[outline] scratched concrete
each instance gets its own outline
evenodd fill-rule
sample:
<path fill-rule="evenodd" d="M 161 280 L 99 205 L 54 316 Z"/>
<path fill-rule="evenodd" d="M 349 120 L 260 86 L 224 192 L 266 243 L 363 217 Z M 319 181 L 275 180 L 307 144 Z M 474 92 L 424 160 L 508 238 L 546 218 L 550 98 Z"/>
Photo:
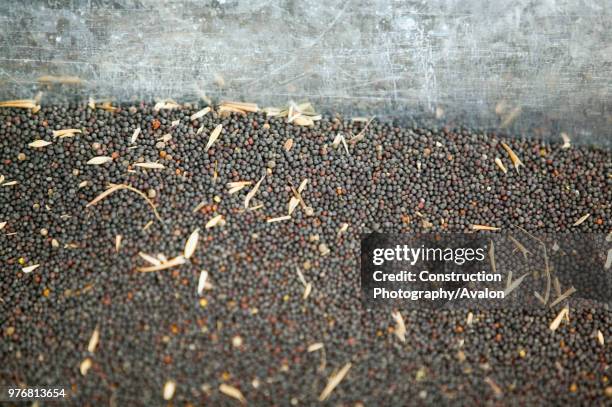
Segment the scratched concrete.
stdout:
<path fill-rule="evenodd" d="M 612 1 L 512 0 L 495 2 L 486 0 L 388 1 L 376 0 L 193 1 L 185 0 L 48 0 L 44 2 L 18 2 L 0 1 L 0 94 L 1 98 L 30 97 L 42 89 L 49 104 L 61 96 L 113 98 L 117 101 L 170 97 L 185 101 L 196 100 L 204 94 L 216 98 L 244 99 L 266 105 L 286 104 L 288 100 L 312 100 L 320 110 L 332 110 L 346 115 L 417 116 L 436 116 L 445 121 L 556 136 L 563 130 L 576 139 L 599 143 L 612 139 Z M 77 85 L 43 85 L 37 81 L 42 75 L 77 76 L 84 81 Z"/>

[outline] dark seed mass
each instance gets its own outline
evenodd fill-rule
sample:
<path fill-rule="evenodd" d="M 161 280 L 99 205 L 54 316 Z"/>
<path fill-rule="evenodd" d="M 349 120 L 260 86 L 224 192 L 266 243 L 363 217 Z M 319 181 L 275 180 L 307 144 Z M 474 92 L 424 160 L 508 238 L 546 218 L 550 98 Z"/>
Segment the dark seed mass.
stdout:
<path fill-rule="evenodd" d="M 610 233 L 611 151 L 585 146 L 562 149 L 561 143 L 517 139 L 483 132 L 414 123 L 370 122 L 358 143 L 350 142 L 367 124 L 325 116 L 307 128 L 259 113 L 221 117 L 214 110 L 195 121 L 189 119 L 201 106 L 156 111 L 146 103 L 111 111 L 79 105 L 46 106 L 36 113 L 23 109 L 0 109 L 0 222 L 7 222 L 0 232 L 0 385 L 68 386 L 77 405 L 162 405 L 166 382 L 175 382 L 174 405 L 235 405 L 240 402 L 218 389 L 222 383 L 238 390 L 250 405 L 315 405 L 329 378 L 349 362 L 352 368 L 329 396 L 329 405 L 603 405 L 612 402 L 611 362 L 612 314 L 607 308 L 571 309 L 569 322 L 553 332 L 548 328 L 558 311 L 475 311 L 468 325 L 468 311 L 402 311 L 406 329 L 405 344 L 394 335 L 396 322 L 388 310 L 365 310 L 359 298 L 359 236 L 366 232 L 467 231 L 475 224 L 507 229 L 519 226 L 529 231 Z M 186 240 L 199 227 L 198 249 L 183 265 L 143 274 L 136 269 L 151 266 L 138 252 L 170 260 L 183 254 Z M 130 190 L 119 189 L 91 207 L 85 206 L 105 191 L 109 183 L 128 185 L 142 192 L 156 207 L 163 222 L 157 220 L 147 200 Z M 304 178 L 309 180 L 290 219 L 267 223 L 268 219 L 286 215 L 289 201 Z M 504 141 L 524 164 L 516 169 L 500 142 Z M 253 181 L 236 193 L 228 194 L 228 182 Z M 83 133 L 54 139 L 53 130 L 80 129 Z M 207 286 L 199 296 L 197 290 L 201 270 L 208 270 Z M 257 192 L 245 210 L 244 198 L 265 174 Z M 206 150 L 209 134 L 222 123 L 220 137 Z M 113 159 L 99 166 L 86 163 L 97 155 Z M 331 144 L 339 133 L 344 135 L 349 149 Z M 307 299 L 297 268 L 313 289 Z M 163 163 L 163 169 L 145 169 L 134 163 Z M 100 336 L 93 352 L 87 346 L 96 328 Z M 40 138 L 53 144 L 34 149 L 27 145 Z M 220 214 L 224 221 L 206 229 L 205 224 Z M 505 174 L 494 161 L 498 156 L 508 170 Z M 309 353 L 308 347 L 318 342 L 324 346 Z M 137 127 L 142 130 L 133 144 L 131 139 Z M 38 264 L 38 268 L 26 274 L 22 269 Z M 82 362 L 91 359 L 89 370 Z"/>

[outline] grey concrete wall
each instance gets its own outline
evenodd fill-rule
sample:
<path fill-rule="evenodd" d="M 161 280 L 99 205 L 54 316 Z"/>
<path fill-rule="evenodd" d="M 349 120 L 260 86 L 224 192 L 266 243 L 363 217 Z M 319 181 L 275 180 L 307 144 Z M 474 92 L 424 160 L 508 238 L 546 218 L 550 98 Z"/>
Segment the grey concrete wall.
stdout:
<path fill-rule="evenodd" d="M 453 123 L 462 121 L 487 127 L 494 126 L 556 136 L 563 130 L 575 138 L 602 143 L 612 137 L 612 2 L 584 0 L 500 1 L 468 0 L 402 1 L 362 0 L 252 0 L 177 1 L 147 0 L 50 0 L 30 3 L 4 0 L 0 5 L 0 93 L 3 98 L 30 97 L 42 88 L 50 102 L 57 94 L 114 98 L 119 101 L 168 97 L 183 100 L 195 100 L 203 94 L 257 102 L 263 105 L 283 104 L 290 100 L 310 99 L 320 110 L 334 110 L 347 115 L 434 115 Z M 82 83 L 49 86 L 38 83 L 39 76 L 78 76 Z"/>

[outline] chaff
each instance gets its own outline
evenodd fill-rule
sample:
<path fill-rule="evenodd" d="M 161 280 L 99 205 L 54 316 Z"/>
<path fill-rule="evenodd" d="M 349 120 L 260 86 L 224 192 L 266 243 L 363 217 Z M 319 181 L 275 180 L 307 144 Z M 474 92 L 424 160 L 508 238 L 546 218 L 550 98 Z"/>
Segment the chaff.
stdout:
<path fill-rule="evenodd" d="M 551 323 L 549 327 L 551 331 L 555 331 L 560 325 L 563 319 L 569 316 L 569 306 L 568 308 L 567 306 L 562 309 Z"/>
<path fill-rule="evenodd" d="M 215 127 L 215 128 L 211 133 L 209 137 L 209 139 L 205 148 L 207 152 L 210 148 L 219 137 L 221 133 L 223 126 L 220 124 Z"/>
<path fill-rule="evenodd" d="M 247 195 L 246 195 L 244 203 L 244 206 L 247 210 L 249 207 L 250 200 L 254 197 L 258 190 L 266 175 L 264 175 L 255 185 Z"/>
<path fill-rule="evenodd" d="M 80 134 L 83 132 L 79 129 L 70 128 L 68 129 L 54 130 L 53 133 L 53 137 L 55 138 L 59 137 L 61 138 L 74 136 L 74 134 Z"/>
<path fill-rule="evenodd" d="M 516 154 L 506 143 L 502 142 L 501 143 L 502 147 L 505 149 L 509 156 L 518 174 L 518 170 L 519 166 L 524 165 L 517 155 Z"/>
<path fill-rule="evenodd" d="M 472 227 L 471 225 L 472 230 L 491 231 L 495 231 L 500 230 L 500 228 L 486 225 L 473 224 Z"/>
<path fill-rule="evenodd" d="M 85 206 L 88 207 L 92 206 L 99 202 L 114 192 L 119 190 L 126 189 L 136 193 L 142 197 L 149 205 L 152 209 L 157 219 L 161 222 L 163 222 L 155 206 L 152 201 L 148 198 L 146 194 L 135 188 L 129 185 L 125 184 L 109 184 L 110 186 L 107 190 L 103 192 Z"/>
<path fill-rule="evenodd" d="M 394 332 L 400 341 L 405 343 L 406 341 L 406 329 L 403 317 L 399 311 L 392 312 L 392 316 L 396 323 L 396 326 Z"/>
<path fill-rule="evenodd" d="M 153 266 L 137 268 L 137 271 L 142 272 L 150 272 L 159 271 L 185 264 L 186 260 L 182 255 L 180 255 L 156 266 L 154 264 Z"/>
<path fill-rule="evenodd" d="M 238 400 L 243 404 L 246 404 L 246 400 L 241 391 L 235 387 L 222 383 L 219 388 L 220 392 L 228 396 Z"/>
<path fill-rule="evenodd" d="M 206 107 L 204 108 L 190 116 L 190 120 L 193 121 L 198 119 L 204 116 L 210 112 L 210 107 Z"/>
<path fill-rule="evenodd" d="M 341 370 L 336 373 L 331 375 L 325 387 L 319 397 L 319 401 L 325 401 L 331 394 L 336 387 L 337 387 L 347 374 L 350 369 L 352 365 L 351 363 L 347 363 Z"/>

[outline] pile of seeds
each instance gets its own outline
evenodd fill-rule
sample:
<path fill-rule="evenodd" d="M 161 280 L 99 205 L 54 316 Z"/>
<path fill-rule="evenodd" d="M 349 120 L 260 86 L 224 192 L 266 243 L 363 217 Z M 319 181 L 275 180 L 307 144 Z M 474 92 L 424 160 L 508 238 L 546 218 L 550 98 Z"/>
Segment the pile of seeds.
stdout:
<path fill-rule="evenodd" d="M 0 299 L 0 385 L 66 386 L 78 404 L 158 405 L 164 402 L 221 405 L 310 405 L 325 401 L 342 405 L 463 404 L 605 404 L 612 400 L 611 372 L 612 314 L 606 308 L 532 311 L 396 311 L 364 309 L 359 297 L 359 237 L 363 232 L 472 231 L 479 233 L 521 227 L 529 231 L 610 233 L 612 152 L 589 147 L 508 139 L 483 132 L 318 116 L 309 104 L 262 111 L 252 104 L 228 102 L 217 108 L 188 107 L 171 101 L 133 106 L 96 105 L 93 100 L 87 105 L 26 106 L 23 102 L 0 108 Z"/>

